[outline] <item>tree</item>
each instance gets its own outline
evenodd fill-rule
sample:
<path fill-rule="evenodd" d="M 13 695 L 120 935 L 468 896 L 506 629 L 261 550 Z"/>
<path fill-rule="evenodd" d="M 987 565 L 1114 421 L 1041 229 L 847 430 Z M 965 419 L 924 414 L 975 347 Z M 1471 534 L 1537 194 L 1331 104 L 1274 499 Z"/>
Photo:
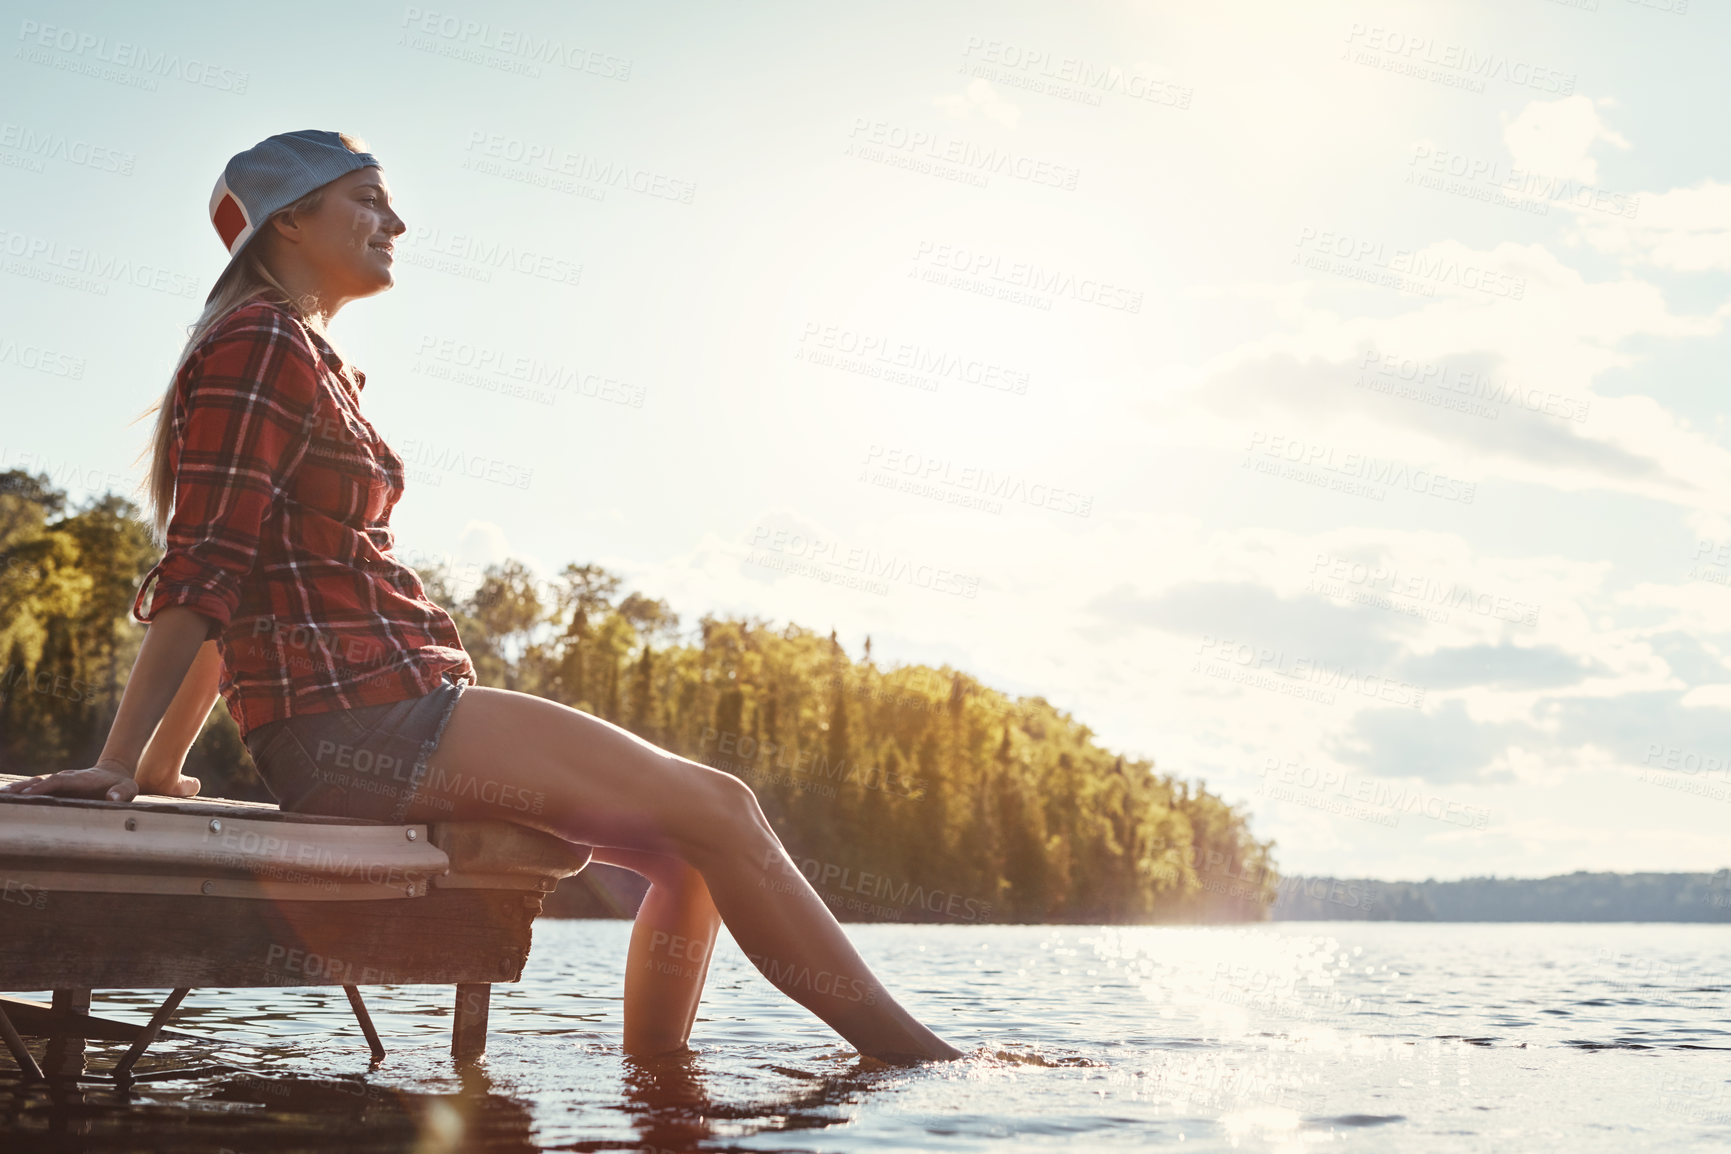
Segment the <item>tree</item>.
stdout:
<path fill-rule="evenodd" d="M 1038 696 L 1011 699 L 960 670 L 913 665 L 879 669 L 869 636 L 860 662 L 850 661 L 834 628 L 826 635 L 793 623 L 703 613 L 694 636 L 682 639 L 673 609 L 597 565 L 568 565 L 548 584 L 517 560 L 488 566 L 472 595 L 458 597 L 445 568 L 431 565 L 420 578 L 427 595 L 450 611 L 482 682 L 545 695 L 619 723 L 674 753 L 736 772 L 750 781 L 767 818 L 792 850 L 885 884 L 889 916 L 936 920 L 954 915 L 919 901 L 920 895 L 954 896 L 1010 920 L 1130 921 L 1252 919 L 1265 916 L 1278 887 L 1270 843 L 1252 837 L 1248 818 L 1204 787 L 1098 745 L 1090 729 Z M 0 475 L 0 682 L 0 767 L 23 774 L 53 770 L 89 755 L 104 733 L 142 630 L 128 618 L 132 594 L 155 553 L 131 503 L 109 495 L 72 510 L 46 479 L 15 471 Z M 225 709 L 217 709 L 187 760 L 209 795 L 267 799 Z M 1553 892 L 1600 917 L 1669 901 L 1731 911 L 1731 896 L 1711 907 L 1693 890 L 1605 886 L 1559 878 Z M 1515 917 L 1530 911 L 1532 895 L 1490 880 L 1384 907 L 1448 913 L 1450 901 Z M 1731 895 L 1731 873 L 1718 888 Z"/>
<path fill-rule="evenodd" d="M 593 709 L 594 696 L 588 681 L 588 645 L 591 635 L 591 621 L 610 612 L 621 580 L 599 566 L 567 564 L 554 582 L 557 617 L 568 622 L 559 643 L 559 652 L 550 689 L 557 699 L 579 708 Z"/>

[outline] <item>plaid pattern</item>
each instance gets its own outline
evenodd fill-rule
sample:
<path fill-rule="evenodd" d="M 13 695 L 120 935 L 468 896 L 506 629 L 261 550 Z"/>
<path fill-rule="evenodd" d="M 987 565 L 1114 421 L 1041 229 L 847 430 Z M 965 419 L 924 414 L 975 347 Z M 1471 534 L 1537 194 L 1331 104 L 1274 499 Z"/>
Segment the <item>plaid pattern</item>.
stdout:
<path fill-rule="evenodd" d="M 214 621 L 222 660 L 221 691 L 242 735 L 272 720 L 417 698 L 437 688 L 447 673 L 473 684 L 475 673 L 448 613 L 428 600 L 417 573 L 393 557 L 389 513 L 403 492 L 403 463 L 358 411 L 365 374 L 344 364 L 334 349 L 286 308 L 255 300 L 233 311 L 193 350 L 177 380 L 173 412 L 175 493 L 164 556 L 145 578 L 134 600 L 133 615 L 146 623 L 166 606 L 186 606 Z"/>

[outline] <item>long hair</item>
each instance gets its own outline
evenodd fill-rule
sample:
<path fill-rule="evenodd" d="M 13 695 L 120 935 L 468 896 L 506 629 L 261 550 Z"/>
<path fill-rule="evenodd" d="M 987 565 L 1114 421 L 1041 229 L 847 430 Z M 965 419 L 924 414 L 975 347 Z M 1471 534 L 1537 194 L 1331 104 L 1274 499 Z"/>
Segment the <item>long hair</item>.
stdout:
<path fill-rule="evenodd" d="M 155 415 L 153 434 L 147 450 L 151 461 L 144 489 L 151 515 L 150 524 L 158 545 L 166 544 L 166 531 L 173 507 L 175 476 L 171 463 L 174 434 L 173 416 L 176 387 L 180 372 L 201 340 L 234 310 L 257 298 L 290 307 L 305 324 L 324 335 L 321 322 L 302 307 L 263 262 L 259 240 L 276 218 L 316 212 L 326 191 L 321 186 L 268 217 L 218 282 L 215 291 L 188 330 L 188 337 L 179 355 L 161 400 L 139 418 Z M 364 152 L 368 148 L 360 138 L 347 134 L 338 134 L 343 144 L 352 152 Z"/>

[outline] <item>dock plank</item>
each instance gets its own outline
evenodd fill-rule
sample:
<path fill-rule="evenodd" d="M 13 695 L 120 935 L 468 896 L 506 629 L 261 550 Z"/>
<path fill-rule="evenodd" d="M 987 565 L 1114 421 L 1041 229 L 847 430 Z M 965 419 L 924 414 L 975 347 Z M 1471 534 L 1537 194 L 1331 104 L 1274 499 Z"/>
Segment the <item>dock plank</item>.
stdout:
<path fill-rule="evenodd" d="M 519 981 L 531 944 L 531 923 L 541 908 L 541 894 L 522 890 L 445 889 L 414 898 L 379 902 L 268 901 L 189 895 L 53 893 L 44 909 L 0 906 L 0 989 L 231 987 L 324 985 L 506 983 Z"/>

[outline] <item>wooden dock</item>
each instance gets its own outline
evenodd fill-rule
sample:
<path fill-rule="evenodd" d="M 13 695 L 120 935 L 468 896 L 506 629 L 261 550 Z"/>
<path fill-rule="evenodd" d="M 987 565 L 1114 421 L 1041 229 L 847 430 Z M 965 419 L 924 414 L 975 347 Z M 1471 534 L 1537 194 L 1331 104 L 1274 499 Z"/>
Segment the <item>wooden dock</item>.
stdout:
<path fill-rule="evenodd" d="M 0 991 L 54 991 L 51 1004 L 0 997 L 0 1037 L 26 1077 L 68 1077 L 129 1082 L 133 1065 L 191 991 L 201 988 L 343 986 L 376 1059 L 385 1053 L 360 995 L 364 985 L 447 984 L 455 987 L 452 1053 L 464 1061 L 483 1054 L 491 984 L 519 981 L 530 949 L 532 923 L 547 892 L 589 863 L 590 849 L 507 822 L 438 822 L 407 825 L 286 813 L 266 803 L 140 797 L 130 803 L 0 794 Z M 103 989 L 158 989 L 171 991 L 149 1023 L 141 1026 L 91 1016 L 91 992 Z M 82 1069 L 82 1039 L 130 1039 L 134 1045 L 110 1074 L 90 1076 Z M 51 1038 L 49 1070 L 44 1074 L 21 1038 L 27 1034 Z"/>

